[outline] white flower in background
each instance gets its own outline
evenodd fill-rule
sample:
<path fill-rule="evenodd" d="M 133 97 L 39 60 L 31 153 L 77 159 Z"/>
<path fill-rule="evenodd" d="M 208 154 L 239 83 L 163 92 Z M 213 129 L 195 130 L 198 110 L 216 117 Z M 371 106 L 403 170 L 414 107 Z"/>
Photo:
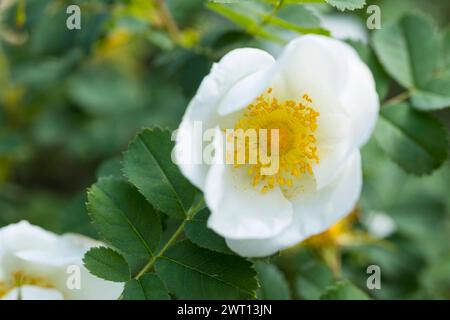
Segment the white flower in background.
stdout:
<path fill-rule="evenodd" d="M 32 300 L 89 299 L 117 299 L 122 292 L 123 284 L 105 281 L 90 274 L 84 267 L 82 263 L 83 254 L 91 247 L 101 245 L 101 243 L 82 236 L 69 234 L 60 236 L 29 224 L 26 220 L 19 223 L 10 225 L 0 229 L 0 299 L 17 300 L 15 299 Z M 70 283 L 69 277 L 78 275 L 70 269 L 74 267 L 80 271 L 79 288 L 73 287 Z"/>
<path fill-rule="evenodd" d="M 204 191 L 206 202 L 211 211 L 208 226 L 225 238 L 229 247 L 242 256 L 266 256 L 293 245 L 312 235 L 323 232 L 351 211 L 359 197 L 362 186 L 360 148 L 369 138 L 377 118 L 379 103 L 372 74 L 353 49 L 343 42 L 322 36 L 307 35 L 290 42 L 276 61 L 271 55 L 259 49 L 245 48 L 232 51 L 215 64 L 188 107 L 178 131 L 176 150 L 177 161 L 183 174 L 195 185 Z M 214 128 L 223 136 L 225 129 L 279 129 L 279 171 L 272 175 L 261 175 L 260 170 L 264 164 L 231 165 L 218 161 L 211 165 L 186 162 L 186 158 L 201 152 L 203 148 L 194 137 L 189 137 L 196 121 L 202 121 L 203 129 Z M 216 152 L 218 158 L 222 152 Z"/>
<path fill-rule="evenodd" d="M 320 26 L 329 31 L 332 37 L 339 40 L 350 40 L 360 42 L 367 44 L 368 42 L 368 35 L 367 28 L 363 20 L 356 15 L 345 13 L 330 13 L 324 14 L 314 8 L 314 6 L 308 6 L 310 10 L 314 12 L 320 20 Z M 261 47 L 272 54 L 278 55 L 283 49 L 282 45 L 271 41 L 261 40 Z M 282 29 L 284 30 L 280 30 L 280 36 L 287 41 L 290 41 L 298 37 L 298 33 Z"/>
<path fill-rule="evenodd" d="M 321 24 L 324 28 L 330 31 L 332 36 L 333 37 L 340 40 L 345 40 L 349 39 L 355 41 L 360 41 L 364 43 L 368 43 L 368 38 L 367 29 L 365 25 L 361 19 L 356 16 L 352 15 L 344 14 L 326 14 L 320 16 Z"/>
<path fill-rule="evenodd" d="M 397 226 L 394 220 L 390 216 L 383 212 L 370 212 L 367 219 L 366 218 L 365 224 L 369 233 L 374 236 L 378 238 L 385 238 L 391 235 L 397 231 Z"/>

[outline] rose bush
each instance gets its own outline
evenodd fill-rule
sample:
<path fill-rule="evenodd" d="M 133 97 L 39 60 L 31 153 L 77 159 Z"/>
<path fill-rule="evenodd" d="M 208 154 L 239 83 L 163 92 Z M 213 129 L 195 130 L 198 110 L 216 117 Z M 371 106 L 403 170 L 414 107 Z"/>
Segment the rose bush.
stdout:
<path fill-rule="evenodd" d="M 450 175 L 448 133 L 450 122 L 450 30 L 445 27 L 450 17 L 450 1 L 399 1 L 331 0 L 292 1 L 110 0 L 71 1 L 80 11 L 69 14 L 67 1 L 35 1 L 5 0 L 0 3 L 0 229 L 0 297 L 4 299 L 122 299 L 126 300 L 239 299 L 446 299 L 450 297 L 450 197 Z M 81 29 L 65 28 L 80 13 Z"/>

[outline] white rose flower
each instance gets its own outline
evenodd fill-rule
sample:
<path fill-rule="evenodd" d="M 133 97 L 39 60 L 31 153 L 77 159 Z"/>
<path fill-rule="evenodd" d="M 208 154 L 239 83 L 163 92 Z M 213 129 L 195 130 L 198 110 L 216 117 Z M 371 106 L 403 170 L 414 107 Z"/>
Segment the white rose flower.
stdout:
<path fill-rule="evenodd" d="M 21 299 L 26 300 L 97 299 L 101 300 L 116 299 L 121 295 L 123 284 L 106 281 L 91 275 L 83 265 L 82 258 L 85 252 L 91 247 L 101 245 L 101 243 L 80 235 L 70 234 L 60 236 L 29 224 L 26 220 L 19 223 L 10 225 L 0 229 L 0 299 L 11 300 Z M 71 278 L 79 275 L 79 279 Z"/>
<path fill-rule="evenodd" d="M 271 55 L 259 49 L 247 48 L 233 50 L 214 65 L 209 75 L 203 80 L 197 93 L 188 107 L 177 134 L 175 157 L 182 172 L 190 181 L 204 192 L 206 202 L 211 211 L 208 226 L 225 238 L 229 247 L 239 255 L 254 257 L 266 256 L 293 245 L 312 235 L 323 232 L 351 211 L 359 197 L 362 184 L 361 162 L 359 148 L 369 139 L 378 115 L 379 103 L 372 74 L 353 49 L 343 42 L 322 36 L 308 35 L 291 41 L 276 61 Z M 273 175 L 261 175 L 260 170 L 265 164 L 227 164 L 220 160 L 210 164 L 184 161 L 192 156 L 196 157 L 203 147 L 192 134 L 196 121 L 202 121 L 203 129 L 216 128 L 222 136 L 225 129 L 279 129 L 279 170 Z"/>

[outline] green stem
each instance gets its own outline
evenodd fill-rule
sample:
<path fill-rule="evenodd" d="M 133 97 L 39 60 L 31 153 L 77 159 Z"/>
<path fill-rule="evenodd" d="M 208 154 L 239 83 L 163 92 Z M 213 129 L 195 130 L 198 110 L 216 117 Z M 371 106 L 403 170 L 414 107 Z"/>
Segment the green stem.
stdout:
<path fill-rule="evenodd" d="M 181 37 L 179 28 L 177 24 L 169 10 L 166 5 L 164 0 L 152 0 L 153 3 L 169 35 L 175 43 L 179 43 Z"/>
<path fill-rule="evenodd" d="M 182 40 L 182 35 L 179 27 L 173 16 L 167 6 L 164 0 L 151 0 L 162 22 L 163 26 L 162 26 L 167 32 L 169 36 L 175 44 L 193 52 L 193 53 L 205 56 L 214 61 L 221 57 L 215 56 L 213 51 L 209 48 L 203 47 L 197 45 L 192 47 L 185 44 Z"/>
<path fill-rule="evenodd" d="M 402 102 L 406 100 L 410 97 L 410 95 L 409 91 L 407 91 L 400 93 L 400 94 L 393 97 L 385 101 L 382 105 L 383 106 L 385 106 L 391 104 L 396 104 Z"/>
<path fill-rule="evenodd" d="M 186 219 L 182 222 L 170 238 L 156 255 L 153 256 L 149 261 L 136 276 L 135 279 L 137 280 L 143 275 L 152 269 L 156 261 L 175 243 L 179 236 L 183 233 L 186 222 L 192 219 L 198 211 L 204 204 L 204 200 L 203 199 L 190 208 L 186 215 Z"/>
<path fill-rule="evenodd" d="M 137 275 L 135 278 L 137 280 L 143 275 L 149 271 L 151 270 L 157 259 L 161 257 L 171 246 L 183 232 L 184 230 L 185 225 L 188 220 L 189 219 L 185 219 L 180 225 L 161 250 L 149 260 L 149 261 Z"/>
<path fill-rule="evenodd" d="M 258 25 L 253 28 L 253 30 L 248 30 L 248 34 L 249 33 L 252 35 L 257 35 L 265 25 L 269 23 L 271 19 L 275 16 L 282 7 L 284 4 L 284 0 L 278 0 L 278 1 L 274 6 L 272 10 L 269 14 L 265 15 L 264 17 Z"/>

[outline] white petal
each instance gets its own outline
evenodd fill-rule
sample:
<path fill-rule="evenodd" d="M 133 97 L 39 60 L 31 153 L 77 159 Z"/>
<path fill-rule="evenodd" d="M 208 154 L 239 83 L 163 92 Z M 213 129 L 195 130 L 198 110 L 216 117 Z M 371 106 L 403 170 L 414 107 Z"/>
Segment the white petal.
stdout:
<path fill-rule="evenodd" d="M 290 42 L 278 59 L 275 67 L 274 90 L 275 95 L 280 99 L 293 99 L 297 100 L 301 98 L 303 94 L 307 94 L 312 98 L 314 107 L 322 113 L 323 111 L 336 113 L 344 111 L 339 103 L 339 95 L 345 85 L 347 67 L 345 63 L 342 63 L 342 57 L 337 56 L 334 52 L 334 42 L 327 37 L 312 35 L 307 35 L 298 38 Z"/>
<path fill-rule="evenodd" d="M 217 112 L 221 115 L 227 115 L 238 111 L 247 106 L 257 98 L 264 90 L 268 88 L 272 80 L 274 73 L 273 63 L 267 63 L 267 67 L 244 78 L 237 82 L 225 95 L 221 101 Z"/>
<path fill-rule="evenodd" d="M 258 189 L 251 186 L 251 178 L 243 168 L 235 169 L 232 165 L 214 164 L 208 174 L 205 192 L 205 200 L 212 213 L 208 221 L 208 226 L 216 232 L 226 238 L 240 239 L 243 238 L 252 238 L 256 239 L 270 237 L 278 233 L 289 225 L 292 219 L 292 205 L 283 195 L 280 189 L 276 188 L 264 194 Z"/>
<path fill-rule="evenodd" d="M 47 231 L 39 227 L 31 225 L 26 221 L 22 221 L 18 223 L 9 225 L 0 229 L 0 252 L 13 252 L 23 250 L 47 250 L 52 247 L 57 243 L 58 238 L 56 234 Z"/>
<path fill-rule="evenodd" d="M 65 236 L 61 237 L 25 222 L 8 226 L 0 230 L 1 247 L 8 249 L 3 251 L 2 255 L 0 267 L 6 275 L 20 270 L 31 276 L 36 276 L 51 280 L 56 273 L 61 272 L 65 272 L 66 266 L 79 262 L 87 249 L 77 244 Z"/>
<path fill-rule="evenodd" d="M 376 90 L 374 79 L 369 69 L 359 58 L 354 51 L 354 55 L 349 54 L 349 77 L 346 87 L 342 93 L 341 100 L 352 120 L 353 135 L 355 143 L 358 147 L 366 143 L 369 139 L 374 128 L 378 116 L 379 108 L 379 99 Z M 351 47 L 347 49 L 353 50 Z"/>
<path fill-rule="evenodd" d="M 0 229 L 0 267 L 3 278 L 12 273 L 19 270 L 41 275 L 45 276 L 52 273 L 55 269 L 51 262 L 47 263 L 47 257 L 52 256 L 51 251 L 57 247 L 59 238 L 58 236 L 39 227 L 31 225 L 26 221 L 22 221 L 18 223 L 9 225 Z"/>
<path fill-rule="evenodd" d="M 62 243 L 61 247 L 66 246 L 76 247 L 82 249 L 87 250 L 93 247 L 97 247 L 102 245 L 104 244 L 100 241 L 96 240 L 80 234 L 72 233 L 65 233 L 67 234 L 63 234 L 60 238 L 60 242 Z"/>
<path fill-rule="evenodd" d="M 282 249 L 292 246 L 312 235 L 325 231 L 351 211 L 355 205 L 360 195 L 362 184 L 361 164 L 359 151 L 356 151 L 351 157 L 346 165 L 332 183 L 325 188 L 317 192 L 301 195 L 293 200 L 294 211 L 294 215 L 292 223 L 288 228 L 272 238 L 255 240 L 241 240 L 227 239 L 228 246 L 239 255 L 251 257 L 259 257 L 271 255 Z"/>
<path fill-rule="evenodd" d="M 58 287 L 63 292 L 65 300 L 115 300 L 119 298 L 124 288 L 124 284 L 115 282 L 106 281 L 95 276 L 89 273 L 87 269 L 79 263 L 80 277 L 80 287 L 67 286 L 67 282 L 72 283 L 70 277 L 72 275 L 67 273 L 67 272 L 59 274 L 57 280 Z"/>
<path fill-rule="evenodd" d="M 194 118 L 187 112 L 184 117 L 176 133 L 176 142 L 174 152 L 174 163 L 177 164 L 180 170 L 187 179 L 194 185 L 200 189 L 203 189 L 206 176 L 209 169 L 209 166 L 203 162 L 202 158 L 203 150 L 203 132 L 194 130 L 196 126 Z"/>
<path fill-rule="evenodd" d="M 4 281 L 11 281 L 6 276 L 18 271 L 24 272 L 28 276 L 41 278 L 48 282 L 67 299 L 116 299 L 123 290 L 123 284 L 106 281 L 93 276 L 82 266 L 82 258 L 85 252 L 92 246 L 97 246 L 102 243 L 83 236 L 72 234 L 58 236 L 26 222 L 8 226 L 0 230 L 0 268 L 2 272 Z M 68 271 L 70 266 L 78 266 L 81 276 L 81 288 L 70 290 L 66 283 L 72 274 Z"/>
<path fill-rule="evenodd" d="M 239 87 L 238 82 L 266 68 L 274 63 L 273 57 L 262 50 L 250 48 L 235 49 L 222 58 L 220 62 L 214 65 L 209 75 L 204 78 L 195 96 L 190 103 L 188 107 L 178 130 L 175 157 L 178 164 L 183 174 L 196 186 L 203 189 L 208 169 L 208 165 L 199 163 L 191 160 L 201 158 L 202 145 L 198 138 L 193 135 L 194 121 L 202 121 L 203 129 L 214 128 L 221 120 L 218 113 L 219 105 L 227 93 L 234 87 Z"/>
<path fill-rule="evenodd" d="M 60 256 L 57 251 L 49 251 L 27 250 L 22 250 L 14 253 L 14 257 L 21 261 L 22 268 L 27 264 L 29 269 L 31 266 L 35 266 L 37 269 L 43 268 L 44 270 L 53 267 L 58 268 L 74 262 L 81 258 L 84 253 L 76 254 L 69 252 L 61 252 Z M 37 266 L 41 266 L 40 268 Z"/>
<path fill-rule="evenodd" d="M 245 239 L 241 240 L 231 239 L 225 239 L 228 247 L 237 254 L 244 257 L 264 257 L 272 255 L 290 245 L 284 245 L 289 241 L 282 241 L 280 234 L 276 236 L 271 238 L 263 239 Z"/>
<path fill-rule="evenodd" d="M 349 157 L 348 161 L 334 181 L 321 191 L 309 194 L 302 195 L 292 200 L 294 207 L 294 219 L 301 223 L 303 238 L 322 232 L 329 228 L 352 210 L 360 196 L 362 185 L 362 180 L 361 157 L 358 149 Z"/>
<path fill-rule="evenodd" d="M 328 184 L 335 179 L 337 174 L 357 146 L 355 142 L 352 117 L 348 114 L 347 109 L 341 102 L 340 96 L 347 85 L 349 65 L 346 57 L 335 51 L 341 48 L 340 42 L 326 37 L 314 35 L 308 35 L 296 39 L 290 42 L 280 57 L 277 63 L 277 69 L 274 84 L 274 94 L 285 99 L 300 99 L 304 94 L 308 94 L 313 100 L 312 106 L 321 113 L 317 119 L 318 123 L 317 137 L 318 152 L 320 159 L 320 163 L 313 166 L 314 173 L 318 189 L 324 188 Z"/>
<path fill-rule="evenodd" d="M 322 64 L 329 69 L 328 75 L 325 70 L 321 70 L 321 74 L 313 79 L 324 85 L 319 89 L 318 96 L 320 99 L 320 90 L 329 94 L 334 90 L 334 104 L 339 110 L 343 110 L 351 118 L 352 135 L 355 145 L 360 146 L 368 140 L 373 129 L 377 118 L 379 107 L 379 100 L 375 85 L 375 81 L 370 70 L 352 47 L 344 42 L 323 36 L 308 35 L 292 42 L 298 41 L 297 46 L 301 48 L 301 39 L 305 42 L 309 42 L 309 46 L 315 45 L 322 48 L 317 51 L 324 50 L 328 52 L 328 60 Z M 312 62 L 310 68 L 312 74 L 315 69 L 319 69 L 317 65 Z M 330 82 L 335 82 L 335 85 L 326 85 L 326 79 Z M 319 100 L 319 110 L 325 107 Z M 308 61 L 315 61 L 310 56 Z M 323 52 L 323 60 L 327 59 Z M 313 100 L 315 94 L 311 93 Z M 295 80 L 295 74 L 291 77 Z M 329 74 L 334 71 L 336 74 Z"/>
<path fill-rule="evenodd" d="M 318 149 L 317 153 L 320 159 L 319 163 L 314 163 L 313 167 L 314 177 L 316 181 L 316 189 L 319 190 L 323 188 L 336 178 L 342 167 L 346 162 L 353 151 L 355 147 L 351 138 L 352 134 L 352 128 L 347 124 L 351 121 L 347 115 L 336 113 L 326 113 L 318 117 L 318 129 L 316 133 Z"/>
<path fill-rule="evenodd" d="M 19 298 L 22 300 L 63 300 L 63 296 L 59 291 L 54 289 L 37 287 L 37 286 L 25 285 L 19 288 L 15 288 L 6 294 L 1 300 L 18 300 Z"/>
<path fill-rule="evenodd" d="M 318 144 L 321 163 L 313 167 L 318 189 L 323 188 L 334 179 L 349 156 L 369 138 L 376 121 L 379 107 L 379 103 L 372 74 L 368 68 L 361 60 L 355 50 L 345 43 L 326 37 L 314 35 L 307 35 L 294 40 L 287 46 L 277 63 L 278 70 L 274 86 L 280 95 L 286 98 L 297 99 L 305 93 L 309 94 L 313 101 L 313 105 L 320 113 L 318 120 Z"/>

